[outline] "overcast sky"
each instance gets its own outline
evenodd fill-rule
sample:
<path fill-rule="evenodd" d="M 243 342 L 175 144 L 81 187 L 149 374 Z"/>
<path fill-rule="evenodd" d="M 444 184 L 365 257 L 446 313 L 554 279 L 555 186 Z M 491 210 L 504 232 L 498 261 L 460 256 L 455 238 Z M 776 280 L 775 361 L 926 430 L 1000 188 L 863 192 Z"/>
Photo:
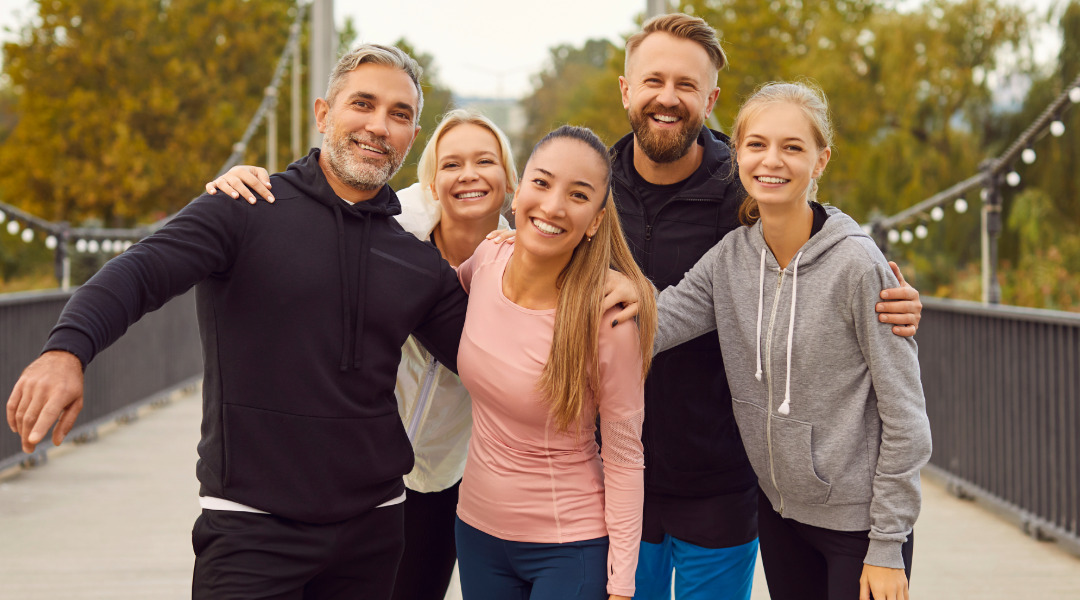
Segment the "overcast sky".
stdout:
<path fill-rule="evenodd" d="M 355 0 L 337 0 L 335 4 L 336 20 L 340 26 L 347 16 L 352 17 L 361 41 L 391 43 L 404 36 L 416 49 L 435 56 L 438 79 L 459 95 L 516 97 L 524 95 L 531 87 L 531 76 L 539 71 L 547 59 L 549 48 L 560 43 L 579 45 L 589 38 L 604 38 L 621 44 L 622 36 L 635 30 L 634 18 L 645 11 L 646 0 L 549 0 L 539 1 L 477 0 L 380 0 L 374 3 Z M 0 29 L 19 25 L 29 18 L 30 0 L 0 0 Z M 1038 37 L 1042 41 L 1038 52 L 1041 60 L 1053 60 L 1058 42 L 1052 34 Z M 1044 8 L 1066 0 L 1005 0 L 1023 6 Z M 10 39 L 1 30 L 0 39 Z M 902 0 L 913 4 L 921 0 Z"/>

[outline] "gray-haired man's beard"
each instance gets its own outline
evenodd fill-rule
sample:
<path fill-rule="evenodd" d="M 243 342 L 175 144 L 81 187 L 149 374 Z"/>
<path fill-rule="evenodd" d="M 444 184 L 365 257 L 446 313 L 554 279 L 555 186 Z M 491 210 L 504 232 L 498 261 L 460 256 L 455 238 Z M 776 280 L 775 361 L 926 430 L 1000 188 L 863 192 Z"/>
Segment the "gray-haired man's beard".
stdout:
<path fill-rule="evenodd" d="M 388 182 L 403 164 L 404 156 L 389 144 L 372 137 L 366 137 L 356 133 L 336 137 L 333 125 L 329 123 L 325 135 L 328 142 L 323 146 L 328 167 L 339 180 L 346 185 L 360 191 L 376 191 Z M 357 156 L 353 144 L 362 142 L 387 153 L 383 160 Z"/>
<path fill-rule="evenodd" d="M 628 112 L 631 127 L 640 148 L 649 159 L 657 163 L 668 163 L 676 161 L 686 155 L 696 140 L 703 123 L 703 117 L 692 118 L 684 108 L 658 110 L 651 105 L 637 113 L 632 111 Z M 650 115 L 654 112 L 661 112 L 681 117 L 682 126 L 678 131 L 662 133 L 652 129 Z"/>

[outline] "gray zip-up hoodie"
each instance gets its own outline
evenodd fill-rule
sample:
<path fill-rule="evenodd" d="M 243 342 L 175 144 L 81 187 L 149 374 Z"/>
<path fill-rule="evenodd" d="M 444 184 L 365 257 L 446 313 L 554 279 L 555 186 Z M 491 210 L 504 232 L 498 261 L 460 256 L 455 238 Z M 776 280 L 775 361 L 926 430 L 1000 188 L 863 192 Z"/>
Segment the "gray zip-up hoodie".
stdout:
<path fill-rule="evenodd" d="M 874 308 L 882 289 L 898 286 L 884 257 L 856 222 L 831 206 L 828 220 L 782 271 L 764 240 L 761 223 L 733 231 L 701 258 L 678 285 L 667 289 L 659 295 L 659 324 L 655 348 L 659 352 L 714 329 L 718 331 L 741 438 L 763 489 L 777 513 L 805 524 L 841 531 L 869 530 L 870 545 L 864 563 L 903 569 L 900 547 L 911 531 L 921 507 L 919 470 L 930 458 L 931 442 L 914 339 L 893 335 L 890 325 L 879 322 Z"/>

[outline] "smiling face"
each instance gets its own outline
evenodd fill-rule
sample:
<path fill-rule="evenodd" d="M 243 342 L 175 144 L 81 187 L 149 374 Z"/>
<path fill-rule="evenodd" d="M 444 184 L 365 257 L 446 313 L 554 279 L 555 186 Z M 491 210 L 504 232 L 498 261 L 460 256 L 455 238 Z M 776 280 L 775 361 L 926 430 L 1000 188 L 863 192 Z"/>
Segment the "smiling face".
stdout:
<path fill-rule="evenodd" d="M 706 117 L 712 110 L 719 93 L 716 83 L 717 72 L 704 48 L 694 41 L 676 37 L 665 32 L 656 32 L 645 38 L 627 57 L 626 74 L 620 78 L 623 106 L 627 111 L 637 146 L 651 160 L 658 163 L 671 163 L 685 156 L 696 139 Z"/>
<path fill-rule="evenodd" d="M 436 146 L 436 168 L 434 180 L 431 185 L 432 194 L 442 207 L 444 220 L 459 221 L 472 221 L 488 218 L 498 213 L 510 191 L 508 183 L 499 141 L 490 130 L 472 123 L 462 123 L 444 131 Z"/>
<path fill-rule="evenodd" d="M 419 129 L 415 124 L 418 99 L 415 85 L 405 72 L 394 66 L 364 63 L 347 75 L 340 89 L 329 103 L 322 99 L 316 100 L 316 120 L 319 130 L 324 136 L 320 163 L 325 166 L 329 178 L 357 191 L 374 192 L 381 188 L 400 167 Z"/>
<path fill-rule="evenodd" d="M 755 199 L 760 208 L 788 206 L 806 202 L 811 182 L 822 174 L 831 155 L 831 149 L 818 147 L 810 119 L 799 105 L 787 102 L 764 105 L 748 118 L 736 146 L 740 180 L 750 196 Z"/>
<path fill-rule="evenodd" d="M 607 195 L 609 171 L 601 156 L 582 141 L 568 138 L 554 138 L 533 152 L 525 168 L 521 183 L 513 201 L 517 233 L 515 246 L 534 257 L 568 263 L 576 247 L 585 237 L 594 235 L 604 215 L 604 211 L 601 207 Z"/>

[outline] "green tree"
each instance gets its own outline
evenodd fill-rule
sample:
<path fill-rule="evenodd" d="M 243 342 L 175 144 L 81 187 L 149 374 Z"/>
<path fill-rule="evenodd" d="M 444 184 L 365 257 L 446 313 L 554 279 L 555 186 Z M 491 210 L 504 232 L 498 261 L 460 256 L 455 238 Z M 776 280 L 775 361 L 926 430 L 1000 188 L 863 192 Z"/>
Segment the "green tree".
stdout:
<path fill-rule="evenodd" d="M 523 100 L 527 123 L 522 139 L 522 146 L 515 149 L 520 164 L 524 161 L 532 147 L 547 132 L 563 124 L 569 124 L 589 127 L 607 143 L 612 144 L 629 131 L 629 125 L 621 103 L 617 78 L 622 74 L 624 50 L 605 40 L 587 40 L 580 49 L 569 45 L 556 46 L 550 50 L 550 64 L 534 77 L 533 92 Z"/>
<path fill-rule="evenodd" d="M 260 101 L 297 8 L 291 0 L 155 0 L 39 0 L 37 25 L 24 25 L 18 41 L 4 45 L 4 70 L 16 93 L 18 122 L 0 149 L 0 186 L 7 200 L 47 219 L 80 222 L 91 215 L 114 227 L 173 212 L 185 204 L 228 156 Z"/>

